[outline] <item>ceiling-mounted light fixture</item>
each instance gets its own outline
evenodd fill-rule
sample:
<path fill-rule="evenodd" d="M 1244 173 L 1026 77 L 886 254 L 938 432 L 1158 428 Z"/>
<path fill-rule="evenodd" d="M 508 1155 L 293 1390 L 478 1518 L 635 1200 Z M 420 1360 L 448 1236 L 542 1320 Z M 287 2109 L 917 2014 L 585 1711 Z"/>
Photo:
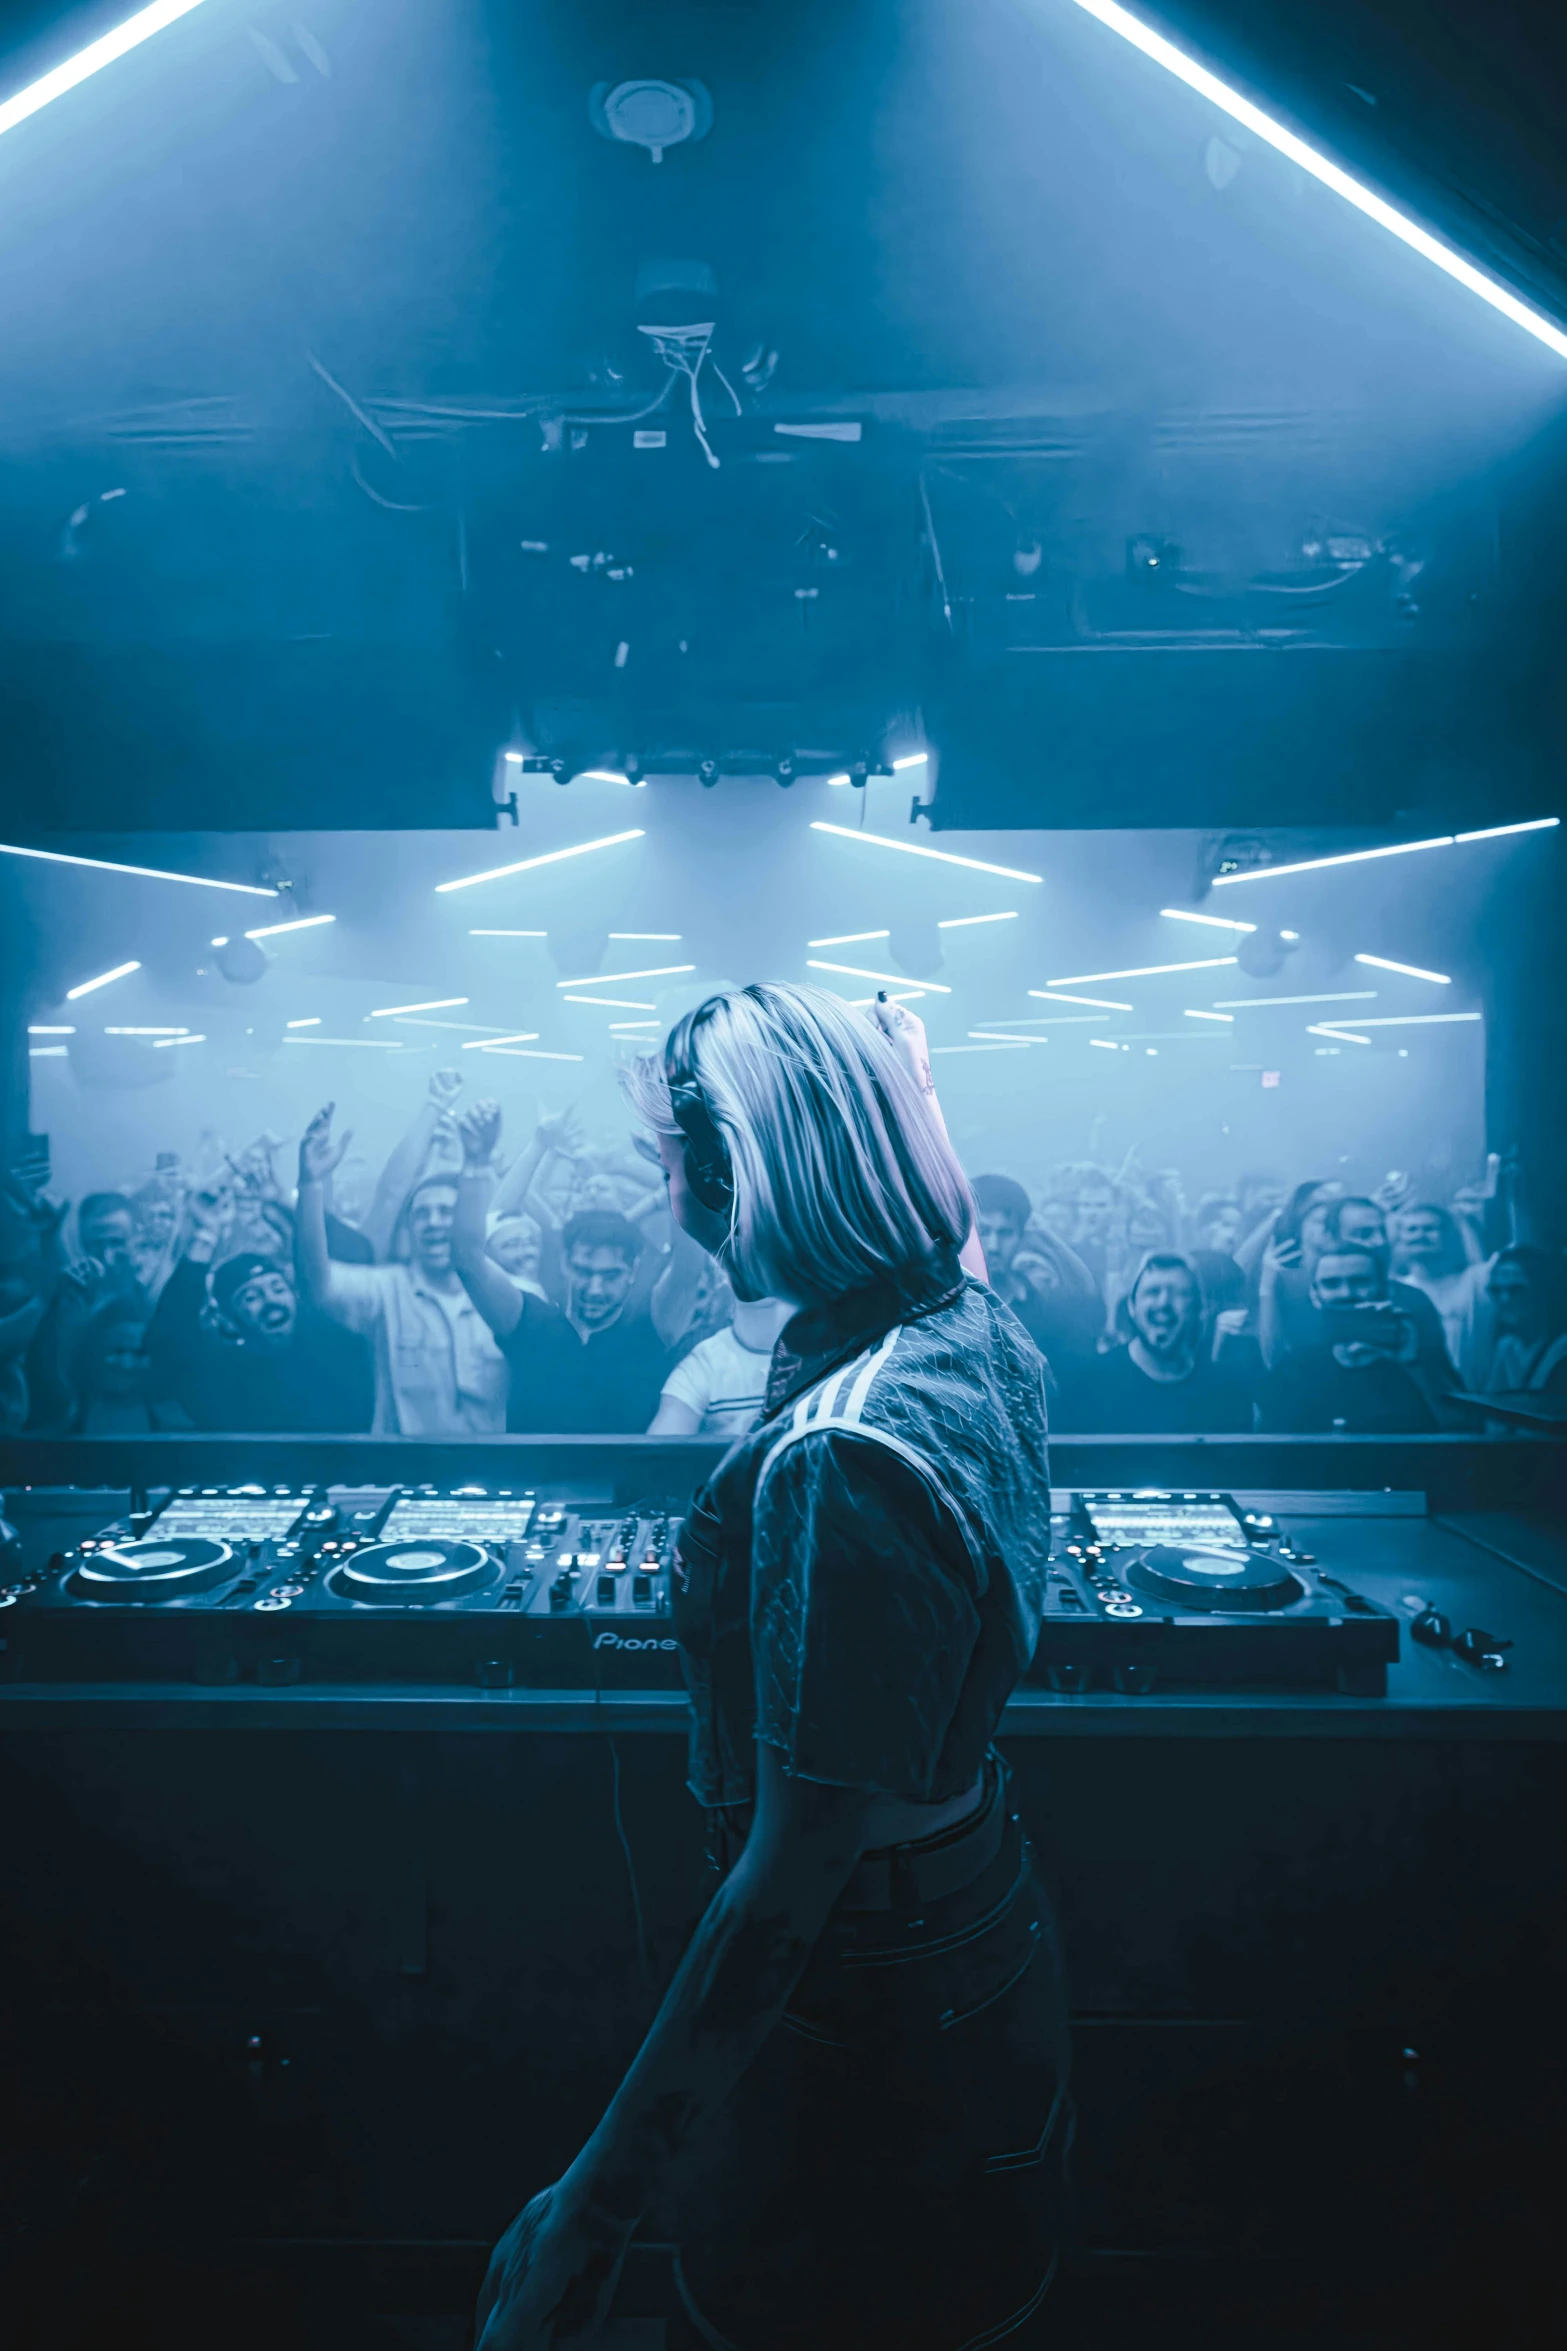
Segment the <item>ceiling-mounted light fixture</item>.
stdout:
<path fill-rule="evenodd" d="M 646 77 L 612 83 L 605 81 L 594 85 L 589 98 L 590 118 L 598 135 L 617 142 L 645 147 L 654 163 L 660 163 L 666 150 L 704 137 L 712 126 L 713 112 L 712 97 L 702 82 Z"/>
<path fill-rule="evenodd" d="M 5 133 L 195 9 L 202 0 L 156 0 L 9 99 L 0 104 L 0 134 Z"/>
<path fill-rule="evenodd" d="M 1076 4 L 1234 120 L 1562 358 L 1567 358 L 1567 332 L 1538 312 L 1218 78 L 1113 0 L 1078 0 Z"/>

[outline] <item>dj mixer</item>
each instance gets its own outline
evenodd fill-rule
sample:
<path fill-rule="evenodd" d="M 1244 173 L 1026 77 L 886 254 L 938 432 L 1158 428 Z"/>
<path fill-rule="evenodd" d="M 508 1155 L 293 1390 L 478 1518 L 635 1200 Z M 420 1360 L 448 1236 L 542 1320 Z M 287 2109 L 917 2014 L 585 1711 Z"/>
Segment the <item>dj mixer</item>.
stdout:
<path fill-rule="evenodd" d="M 132 1507 L 107 1526 L 76 1518 L 62 1550 L 0 1586 L 0 1637 L 10 1673 L 31 1680 L 433 1684 L 556 1689 L 679 1688 L 682 1676 L 669 1613 L 670 1578 L 681 1522 L 679 1504 L 645 1500 L 632 1509 L 479 1484 L 363 1487 L 248 1484 L 132 1497 Z M 1029 1679 L 1064 1694 L 1106 1687 L 1121 1693 L 1243 1685 L 1380 1695 L 1399 1652 L 1399 1620 L 1298 1547 L 1270 1513 L 1216 1492 L 1141 1491 L 1058 1495 L 1039 1644 Z"/>
<path fill-rule="evenodd" d="M 532 1492 L 480 1488 L 305 1488 L 252 1486 L 178 1490 L 156 1507 L 135 1508 L 0 1592 L 18 1614 L 7 1628 L 18 1674 L 28 1678 L 296 1682 L 301 1680 L 472 1683 L 490 1687 L 679 1686 L 678 1652 L 669 1628 L 667 1591 L 680 1518 L 658 1503 L 623 1511 L 540 1499 Z"/>
<path fill-rule="evenodd" d="M 1317 1567 L 1315 1557 L 1294 1544 L 1271 1513 L 1246 1507 L 1224 1493 L 1140 1491 L 1071 1494 L 1052 1520 L 1052 1551 L 1041 1632 L 1031 1677 L 1065 1693 L 1103 1686 L 1131 1695 L 1174 1686 L 1325 1687 L 1361 1697 L 1385 1694 L 1387 1668 L 1399 1655 L 1399 1621 L 1383 1607 Z"/>

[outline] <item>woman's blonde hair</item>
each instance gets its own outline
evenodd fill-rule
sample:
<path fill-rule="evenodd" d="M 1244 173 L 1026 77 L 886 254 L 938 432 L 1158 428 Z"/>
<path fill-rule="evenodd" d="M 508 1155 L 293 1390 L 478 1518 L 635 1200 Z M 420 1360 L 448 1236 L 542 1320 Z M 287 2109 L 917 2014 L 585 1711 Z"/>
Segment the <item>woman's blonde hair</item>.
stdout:
<path fill-rule="evenodd" d="M 913 1278 L 936 1251 L 960 1250 L 972 1226 L 972 1203 L 966 1179 L 901 1053 L 871 1022 L 824 989 L 781 984 L 758 984 L 713 996 L 673 1028 L 660 1055 L 642 1056 L 625 1074 L 625 1088 L 634 1109 L 655 1132 L 680 1136 L 670 1088 L 694 1082 L 729 1157 L 734 1194 L 725 1264 L 744 1294 L 811 1300 L 834 1297 L 884 1277 Z"/>

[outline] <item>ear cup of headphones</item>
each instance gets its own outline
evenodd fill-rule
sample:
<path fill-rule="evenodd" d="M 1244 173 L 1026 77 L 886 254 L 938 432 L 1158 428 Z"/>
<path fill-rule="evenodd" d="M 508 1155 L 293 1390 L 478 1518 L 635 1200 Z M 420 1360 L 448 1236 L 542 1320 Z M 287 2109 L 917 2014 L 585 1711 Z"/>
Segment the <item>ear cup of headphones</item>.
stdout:
<path fill-rule="evenodd" d="M 699 1203 L 713 1213 L 727 1215 L 734 1205 L 735 1189 L 729 1152 L 698 1087 L 691 1081 L 677 1081 L 670 1086 L 671 1107 L 685 1146 L 685 1164 L 688 1187 Z"/>

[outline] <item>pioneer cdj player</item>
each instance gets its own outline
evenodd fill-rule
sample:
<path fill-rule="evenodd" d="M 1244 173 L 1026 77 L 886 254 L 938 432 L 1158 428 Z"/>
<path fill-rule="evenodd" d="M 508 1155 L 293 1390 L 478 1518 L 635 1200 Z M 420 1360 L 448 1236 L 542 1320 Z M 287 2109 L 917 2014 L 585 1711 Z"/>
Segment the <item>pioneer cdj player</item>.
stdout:
<path fill-rule="evenodd" d="M 487 1489 L 255 1487 L 184 1489 L 85 1538 L 0 1596 L 18 1612 L 7 1628 L 18 1674 L 30 1678 L 295 1682 L 300 1680 L 468 1683 L 495 1687 L 680 1686 L 678 1652 L 669 1628 L 668 1589 L 679 1516 L 657 1503 L 622 1511 Z"/>
<path fill-rule="evenodd" d="M 1077 1493 L 1052 1521 L 1053 1543 L 1041 1632 L 1031 1677 L 1065 1693 L 1106 1686 L 1128 1695 L 1160 1687 L 1236 1685 L 1325 1687 L 1360 1696 L 1385 1694 L 1387 1665 L 1399 1656 L 1398 1622 L 1382 1607 L 1316 1568 L 1314 1557 L 1294 1547 L 1269 1513 L 1245 1508 L 1227 1494 L 1148 1492 Z"/>
<path fill-rule="evenodd" d="M 570 1689 L 679 1688 L 682 1674 L 669 1616 L 669 1580 L 680 1524 L 678 1505 L 646 1502 L 631 1509 L 481 1486 L 312 1487 L 260 1484 L 133 1497 L 129 1512 L 0 1590 L 9 1669 L 25 1678 L 54 1680 L 432 1683 Z M 1127 1695 L 1188 1686 L 1324 1687 L 1358 1695 L 1381 1695 L 1398 1648 L 1397 1620 L 1294 1547 L 1272 1517 L 1220 1493 L 1128 1491 L 1060 1496 L 1033 1679 L 1063 1694 L 1107 1687 Z"/>

